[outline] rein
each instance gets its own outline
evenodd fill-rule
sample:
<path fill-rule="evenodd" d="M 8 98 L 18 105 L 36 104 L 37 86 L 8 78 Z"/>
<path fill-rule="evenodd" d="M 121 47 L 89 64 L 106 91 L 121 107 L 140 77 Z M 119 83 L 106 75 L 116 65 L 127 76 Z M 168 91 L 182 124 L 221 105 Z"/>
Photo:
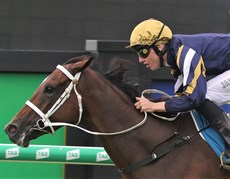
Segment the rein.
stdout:
<path fill-rule="evenodd" d="M 147 89 L 142 92 L 142 96 L 144 96 L 144 94 L 148 94 L 153 93 L 162 94 L 168 97 L 169 98 L 171 98 L 171 96 L 164 92 L 156 89 Z M 171 117 L 166 117 L 158 115 L 157 114 L 153 112 L 152 114 L 151 112 L 152 115 L 158 118 L 168 121 L 173 121 L 181 114 L 179 113 L 178 112 L 175 116 Z"/>
<path fill-rule="evenodd" d="M 82 72 L 78 72 L 74 77 L 68 70 L 66 70 L 63 66 L 59 65 L 56 68 L 63 72 L 71 81 L 69 85 L 55 103 L 45 115 L 35 104 L 33 104 L 30 100 L 26 101 L 26 105 L 27 105 L 37 113 L 37 114 L 42 118 L 38 120 L 33 128 L 35 130 L 46 132 L 45 128 L 48 127 L 50 128 L 52 134 L 55 134 L 54 126 L 65 126 L 74 127 L 84 131 L 90 134 L 97 135 L 114 135 L 123 134 L 131 131 L 141 126 L 146 122 L 147 118 L 147 114 L 148 113 L 144 112 L 144 117 L 142 121 L 135 125 L 127 129 L 121 131 L 108 133 L 96 132 L 88 130 L 77 125 L 79 125 L 80 124 L 82 116 L 83 110 L 82 103 L 82 99 L 81 95 L 77 92 L 76 87 L 80 78 Z M 49 118 L 54 113 L 61 107 L 70 96 L 70 94 L 73 88 L 78 100 L 79 112 L 79 116 L 78 121 L 75 125 L 73 124 L 61 122 L 51 122 Z"/>

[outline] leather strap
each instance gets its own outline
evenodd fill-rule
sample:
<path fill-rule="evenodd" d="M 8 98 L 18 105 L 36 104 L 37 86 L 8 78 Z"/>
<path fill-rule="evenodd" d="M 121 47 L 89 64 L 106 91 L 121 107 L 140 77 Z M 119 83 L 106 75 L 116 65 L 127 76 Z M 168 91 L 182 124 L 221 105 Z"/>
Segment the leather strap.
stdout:
<path fill-rule="evenodd" d="M 172 138 L 174 138 L 175 141 L 171 144 L 165 148 L 164 148 L 160 150 L 158 149 L 155 153 L 153 149 L 153 151 L 152 154 L 143 159 L 142 160 L 135 163 L 127 167 L 119 169 L 120 172 L 123 173 L 123 174 L 132 172 L 154 161 L 162 157 L 168 153 L 187 143 L 190 139 L 190 137 L 188 136 L 181 138 L 178 135 L 178 133 L 175 133 L 173 136 L 166 140 L 167 141 Z M 155 148 L 160 145 L 160 144 L 155 147 Z"/>

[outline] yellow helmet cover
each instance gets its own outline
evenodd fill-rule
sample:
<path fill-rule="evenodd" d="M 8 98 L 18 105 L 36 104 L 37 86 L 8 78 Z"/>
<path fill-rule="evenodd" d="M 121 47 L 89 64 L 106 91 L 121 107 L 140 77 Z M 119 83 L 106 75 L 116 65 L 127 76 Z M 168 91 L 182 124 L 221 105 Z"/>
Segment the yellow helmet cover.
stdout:
<path fill-rule="evenodd" d="M 172 33 L 169 27 L 168 27 L 161 22 L 152 18 L 147 20 L 146 20 L 138 24 L 133 30 L 130 37 L 130 45 L 125 48 L 129 48 L 137 45 L 141 45 L 145 46 L 146 45 L 150 46 L 154 43 L 161 41 L 164 43 L 168 42 L 172 37 Z"/>

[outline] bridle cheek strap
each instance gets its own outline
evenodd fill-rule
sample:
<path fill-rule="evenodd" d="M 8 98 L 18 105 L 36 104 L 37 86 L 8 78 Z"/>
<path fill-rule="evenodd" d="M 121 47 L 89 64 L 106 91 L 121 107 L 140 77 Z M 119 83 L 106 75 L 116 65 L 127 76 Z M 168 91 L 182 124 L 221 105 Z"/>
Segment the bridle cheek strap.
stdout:
<path fill-rule="evenodd" d="M 46 115 L 38 108 L 32 103 L 28 100 L 27 102 L 26 100 L 26 105 L 27 105 L 37 113 L 41 118 L 42 119 L 39 119 L 36 123 L 36 127 L 38 127 L 38 129 L 42 130 L 46 127 L 49 126 L 53 135 L 55 133 L 55 131 L 52 126 L 49 125 L 49 123 L 51 123 L 49 119 L 50 118 L 46 118 Z"/>

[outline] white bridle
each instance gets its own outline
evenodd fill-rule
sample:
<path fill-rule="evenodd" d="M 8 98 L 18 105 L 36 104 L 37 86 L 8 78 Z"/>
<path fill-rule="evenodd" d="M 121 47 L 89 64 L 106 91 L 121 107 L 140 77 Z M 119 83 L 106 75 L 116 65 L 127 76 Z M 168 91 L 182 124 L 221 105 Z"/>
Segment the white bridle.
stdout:
<path fill-rule="evenodd" d="M 63 66 L 59 65 L 55 68 L 57 68 L 63 72 L 71 81 L 69 85 L 55 103 L 45 115 L 37 106 L 35 106 L 32 102 L 28 101 L 30 100 L 26 101 L 26 105 L 27 105 L 37 113 L 37 114 L 42 118 L 37 121 L 35 126 L 32 128 L 35 130 L 43 131 L 44 132 L 48 132 L 43 128 L 49 127 L 53 135 L 55 133 L 54 126 L 68 126 L 77 128 L 91 134 L 96 135 L 116 135 L 126 133 L 131 131 L 141 126 L 146 122 L 147 118 L 147 114 L 148 113 L 144 112 L 144 119 L 139 123 L 127 129 L 121 131 L 109 133 L 93 132 L 78 126 L 78 125 L 81 121 L 83 111 L 82 104 L 82 99 L 81 95 L 77 92 L 76 87 L 78 83 L 81 73 L 82 72 L 78 72 L 74 77 L 68 70 L 66 70 Z M 79 116 L 78 121 L 76 125 L 68 123 L 58 122 L 51 122 L 49 119 L 52 114 L 60 108 L 69 97 L 72 90 L 73 88 L 78 100 L 79 112 Z"/>
<path fill-rule="evenodd" d="M 53 126 L 58 126 L 67 125 L 63 123 L 52 123 L 49 119 L 49 118 L 53 113 L 58 110 L 63 103 L 68 99 L 73 88 L 78 99 L 79 111 L 79 117 L 78 121 L 76 125 L 77 125 L 80 123 L 82 115 L 83 110 L 82 105 L 82 99 L 81 95 L 77 92 L 76 88 L 76 84 L 77 84 L 81 74 L 81 72 L 78 73 L 74 76 L 67 71 L 63 66 L 59 65 L 56 68 L 62 71 L 71 81 L 71 82 L 69 85 L 55 103 L 45 115 L 37 106 L 36 106 L 31 102 L 29 100 L 25 103 L 38 114 L 41 118 L 36 122 L 36 126 L 38 130 L 42 130 L 46 127 L 50 127 L 52 134 L 56 133 L 55 132 L 55 129 L 54 131 Z"/>

